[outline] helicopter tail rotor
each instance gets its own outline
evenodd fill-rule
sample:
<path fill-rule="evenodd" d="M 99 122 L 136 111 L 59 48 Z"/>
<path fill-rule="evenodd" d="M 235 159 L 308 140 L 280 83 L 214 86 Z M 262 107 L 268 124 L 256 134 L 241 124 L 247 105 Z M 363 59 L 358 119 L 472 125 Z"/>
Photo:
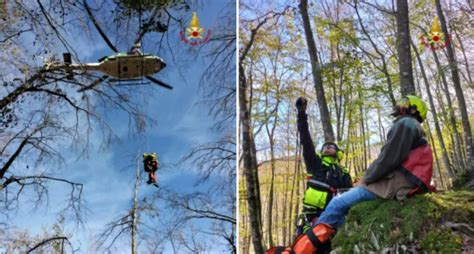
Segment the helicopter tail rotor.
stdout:
<path fill-rule="evenodd" d="M 146 76 L 145 78 L 161 86 L 171 90 L 173 89 L 173 87 L 155 78 L 150 76 Z"/>

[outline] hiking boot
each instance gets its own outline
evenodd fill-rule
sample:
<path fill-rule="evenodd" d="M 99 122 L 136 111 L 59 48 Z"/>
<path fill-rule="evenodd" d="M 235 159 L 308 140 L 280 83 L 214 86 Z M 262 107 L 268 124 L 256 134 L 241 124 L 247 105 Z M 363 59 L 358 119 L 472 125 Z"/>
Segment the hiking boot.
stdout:
<path fill-rule="evenodd" d="M 266 254 L 312 254 L 316 253 L 318 249 L 325 243 L 334 235 L 336 231 L 330 226 L 326 224 L 318 224 L 313 228 L 297 238 L 291 247 L 281 247 L 283 246 L 274 247 L 266 251 Z"/>
<path fill-rule="evenodd" d="M 321 247 L 321 245 L 328 241 L 336 232 L 332 227 L 326 224 L 319 224 L 310 230 L 309 230 L 295 241 L 292 247 L 293 251 L 298 254 L 309 254 L 316 253 L 317 249 Z"/>

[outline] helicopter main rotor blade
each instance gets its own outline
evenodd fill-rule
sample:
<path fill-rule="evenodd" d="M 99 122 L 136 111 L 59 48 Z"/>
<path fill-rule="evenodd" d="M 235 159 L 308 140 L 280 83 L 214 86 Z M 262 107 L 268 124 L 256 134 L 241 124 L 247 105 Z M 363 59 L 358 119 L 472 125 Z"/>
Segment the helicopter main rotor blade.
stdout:
<path fill-rule="evenodd" d="M 87 90 L 89 90 L 100 84 L 102 82 L 106 80 L 109 76 L 105 75 L 97 79 L 89 85 L 84 87 L 77 90 L 77 92 L 83 92 Z"/>
<path fill-rule="evenodd" d="M 173 89 L 173 87 L 159 80 L 154 78 L 155 77 L 147 76 L 145 78 L 161 86 L 171 90 Z"/>

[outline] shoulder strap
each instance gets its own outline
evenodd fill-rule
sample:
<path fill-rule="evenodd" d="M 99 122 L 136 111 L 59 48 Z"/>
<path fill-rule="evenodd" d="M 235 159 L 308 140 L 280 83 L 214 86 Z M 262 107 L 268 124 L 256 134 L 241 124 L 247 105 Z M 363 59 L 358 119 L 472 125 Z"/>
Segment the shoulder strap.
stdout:
<path fill-rule="evenodd" d="M 428 143 L 426 139 L 423 137 L 420 138 L 414 142 L 411 148 L 413 150 Z"/>

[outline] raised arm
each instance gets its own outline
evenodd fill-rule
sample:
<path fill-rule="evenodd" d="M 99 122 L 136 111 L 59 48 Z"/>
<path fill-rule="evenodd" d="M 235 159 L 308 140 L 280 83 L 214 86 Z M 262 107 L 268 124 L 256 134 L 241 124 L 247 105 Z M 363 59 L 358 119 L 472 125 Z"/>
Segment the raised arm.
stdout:
<path fill-rule="evenodd" d="M 307 101 L 305 98 L 301 97 L 296 101 L 296 107 L 298 111 L 297 120 L 297 126 L 299 134 L 300 142 L 303 148 L 303 157 L 305 162 L 307 173 L 312 174 L 316 171 L 315 170 L 321 166 L 321 162 L 320 158 L 316 155 L 314 146 L 309 130 L 306 111 Z"/>

